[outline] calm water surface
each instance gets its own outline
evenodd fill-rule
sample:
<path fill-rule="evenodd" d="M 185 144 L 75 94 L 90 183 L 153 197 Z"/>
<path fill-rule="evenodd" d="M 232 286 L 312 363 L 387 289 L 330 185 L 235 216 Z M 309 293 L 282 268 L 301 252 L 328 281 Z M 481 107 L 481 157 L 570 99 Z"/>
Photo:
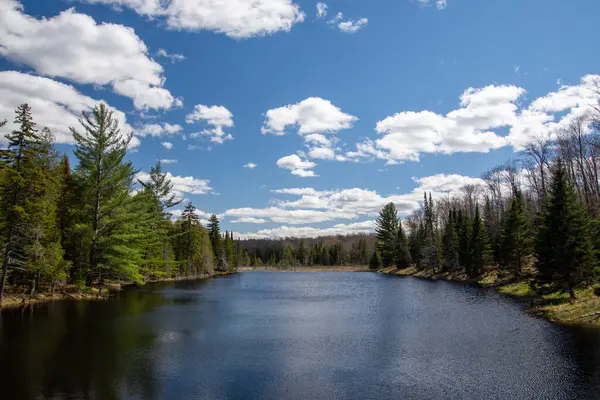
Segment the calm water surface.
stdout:
<path fill-rule="evenodd" d="M 108 302 L 61 302 L 2 313 L 0 320 L 0 398 L 8 399 L 371 399 L 600 399 L 600 332 L 557 326 L 523 313 L 520 305 L 497 293 L 463 285 L 365 273 L 288 273 L 253 272 L 205 281 L 152 285 L 128 292 Z"/>

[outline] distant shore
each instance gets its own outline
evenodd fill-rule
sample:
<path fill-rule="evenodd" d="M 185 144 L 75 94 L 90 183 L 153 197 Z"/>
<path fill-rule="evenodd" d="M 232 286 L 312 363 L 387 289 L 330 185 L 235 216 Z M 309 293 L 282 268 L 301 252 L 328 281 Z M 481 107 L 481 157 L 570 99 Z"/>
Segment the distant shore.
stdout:
<path fill-rule="evenodd" d="M 498 292 L 518 298 L 527 303 L 526 311 L 556 323 L 568 325 L 587 326 L 600 328 L 600 314 L 596 314 L 600 309 L 600 297 L 595 295 L 592 288 L 576 290 L 577 299 L 571 303 L 568 294 L 555 294 L 543 296 L 535 292 L 527 281 L 521 281 L 517 282 L 513 279 L 501 279 L 498 275 L 498 271 L 492 270 L 476 278 L 469 278 L 463 271 L 454 273 L 425 271 L 412 267 L 404 269 L 392 268 L 380 269 L 380 273 L 403 276 L 408 276 L 431 280 L 443 280 L 477 285 L 483 288 L 492 288 Z"/>
<path fill-rule="evenodd" d="M 239 267 L 237 272 L 260 271 L 294 272 L 360 272 L 374 272 L 366 266 L 309 266 L 287 267 L 277 267 L 263 266 L 261 267 Z"/>

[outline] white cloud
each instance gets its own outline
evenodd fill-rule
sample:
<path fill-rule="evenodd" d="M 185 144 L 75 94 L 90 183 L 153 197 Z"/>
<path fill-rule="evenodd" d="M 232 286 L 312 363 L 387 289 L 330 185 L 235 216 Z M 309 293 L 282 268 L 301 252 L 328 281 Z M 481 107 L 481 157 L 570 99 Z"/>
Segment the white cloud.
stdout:
<path fill-rule="evenodd" d="M 227 210 L 224 214 L 228 217 L 243 218 L 267 218 L 271 221 L 277 223 L 285 223 L 295 225 L 318 223 L 341 218 L 346 219 L 350 219 L 355 217 L 355 215 L 338 212 L 327 212 L 315 210 L 289 209 L 284 209 L 276 207 L 271 207 L 262 209 L 252 208 L 240 208 Z"/>
<path fill-rule="evenodd" d="M 225 141 L 234 139 L 232 135 L 224 132 L 224 128 L 229 128 L 234 126 L 233 115 L 225 106 L 216 106 L 196 105 L 194 111 L 186 116 L 186 122 L 189 124 L 200 121 L 204 122 L 213 127 L 190 135 L 190 137 L 195 138 L 202 136 L 209 136 L 211 142 L 221 144 Z"/>
<path fill-rule="evenodd" d="M 83 111 L 89 111 L 96 105 L 102 102 L 83 95 L 71 86 L 48 78 L 35 76 L 15 71 L 0 71 L 0 121 L 5 119 L 10 122 L 5 129 L 10 130 L 15 128 L 13 124 L 14 112 L 19 105 L 26 102 L 32 107 L 33 117 L 39 128 L 47 127 L 53 132 L 57 143 L 73 144 L 74 140 L 69 128 L 73 127 L 80 131 L 80 124 L 78 119 Z M 119 123 L 122 134 L 129 134 L 132 130 L 126 119 L 126 115 L 122 112 L 110 107 Z M 138 146 L 141 142 L 135 136 L 130 143 L 130 148 Z"/>
<path fill-rule="evenodd" d="M 280 158 L 277 162 L 277 165 L 281 168 L 290 170 L 292 174 L 297 176 L 304 177 L 313 177 L 317 176 L 312 170 L 316 165 L 314 162 L 303 160 L 297 155 L 293 154 L 285 157 Z"/>
<path fill-rule="evenodd" d="M 178 163 L 178 160 L 174 159 L 162 159 L 159 161 L 163 164 L 173 164 Z"/>
<path fill-rule="evenodd" d="M 315 159 L 332 160 L 335 158 L 335 152 L 331 148 L 323 147 L 317 147 L 312 149 L 307 153 L 310 157 Z"/>
<path fill-rule="evenodd" d="M 443 9 L 447 8 L 447 0 L 437 0 L 436 5 L 436 6 L 439 10 L 443 10 Z"/>
<path fill-rule="evenodd" d="M 178 133 L 184 129 L 180 125 L 176 124 L 162 123 L 164 124 L 146 124 L 135 130 L 135 134 L 138 136 L 143 137 L 149 136 L 154 137 L 158 137 L 170 135 Z"/>
<path fill-rule="evenodd" d="M 335 17 L 327 21 L 327 24 L 332 25 L 336 25 L 340 31 L 347 33 L 354 33 L 356 32 L 368 24 L 368 18 L 361 18 L 355 21 L 353 20 L 349 20 L 343 21 L 344 17 L 342 12 L 338 12 Z"/>
<path fill-rule="evenodd" d="M 178 199 L 183 199 L 184 194 L 201 195 L 207 194 L 213 192 L 213 188 L 209 186 L 209 180 L 198 179 L 191 176 L 186 177 L 184 176 L 174 176 L 168 171 L 166 175 L 173 185 L 173 193 Z M 136 174 L 136 179 L 144 182 L 147 181 L 151 176 L 147 173 L 142 171 Z"/>
<path fill-rule="evenodd" d="M 324 3 L 320 2 L 316 4 L 317 12 L 317 17 L 318 19 L 323 18 L 327 15 L 328 6 Z"/>
<path fill-rule="evenodd" d="M 173 148 L 173 143 L 166 141 L 165 142 L 161 142 L 161 144 L 165 149 L 169 150 Z"/>
<path fill-rule="evenodd" d="M 368 23 L 368 19 L 366 18 L 359 18 L 361 19 L 355 21 L 351 20 L 346 21 L 338 23 L 338 27 L 342 32 L 349 33 L 354 33 L 358 32 L 361 28 L 365 27 Z"/>
<path fill-rule="evenodd" d="M 185 60 L 185 56 L 183 54 L 175 53 L 169 53 L 164 49 L 160 48 L 157 52 L 156 55 L 159 57 L 167 58 L 168 59 L 173 63 L 180 62 Z"/>
<path fill-rule="evenodd" d="M 562 128 L 575 118 L 586 114 L 599 102 L 600 95 L 591 90 L 594 80 L 600 79 L 600 75 L 588 75 L 583 77 L 578 85 L 563 86 L 557 91 L 535 99 L 529 106 L 518 106 L 517 103 L 525 93 L 524 89 L 511 85 L 492 85 L 479 89 L 469 88 L 460 97 L 460 108 L 443 115 L 428 111 L 413 112 L 409 111 L 400 112 L 377 123 L 376 131 L 382 136 L 375 140 L 367 139 L 356 145 L 356 151 L 347 152 L 345 156 L 350 160 L 369 159 L 375 158 L 385 160 L 391 165 L 404 161 L 418 161 L 422 153 L 488 152 L 509 145 L 516 150 L 520 150 L 533 139 L 540 136 L 551 138 Z M 501 135 L 492 130 L 502 128 L 508 129 L 509 135 Z"/>
<path fill-rule="evenodd" d="M 268 110 L 266 114 L 266 119 L 261 130 L 263 134 L 272 134 L 280 136 L 285 134 L 286 127 L 291 126 L 297 126 L 299 134 L 304 135 L 313 134 L 334 133 L 344 129 L 349 129 L 358 118 L 352 115 L 343 112 L 329 101 L 318 97 L 310 97 L 298 103 Z"/>
<path fill-rule="evenodd" d="M 31 67 L 40 74 L 52 77 L 61 77 L 81 84 L 110 85 L 116 93 L 131 98 L 138 109 L 165 109 L 181 105 L 181 100 L 175 99 L 168 90 L 163 88 L 165 80 L 162 67 L 148 56 L 146 44 L 135 34 L 133 29 L 121 25 L 108 23 L 97 24 L 93 18 L 87 15 L 78 13 L 72 8 L 50 18 L 37 19 L 23 12 L 23 6 L 15 0 L 1 0 L 0 5 L 0 55 L 14 61 Z"/>
<path fill-rule="evenodd" d="M 246 223 L 259 224 L 263 224 L 268 222 L 266 219 L 250 217 L 242 217 L 231 221 L 231 223 Z"/>
<path fill-rule="evenodd" d="M 295 238 L 310 238 L 328 236 L 358 234 L 368 234 L 373 232 L 374 228 L 374 221 L 364 221 L 351 224 L 338 224 L 328 228 L 301 227 L 283 226 L 277 228 L 260 230 L 255 233 L 235 233 L 235 236 L 243 240 L 250 239 L 272 239 Z"/>
<path fill-rule="evenodd" d="M 257 164 L 250 162 L 251 163 L 246 164 L 243 166 L 244 168 L 253 169 L 257 167 Z"/>
<path fill-rule="evenodd" d="M 285 200 L 277 199 L 272 201 L 275 205 L 264 209 L 251 208 L 239 208 L 226 211 L 224 215 L 237 218 L 258 218 L 277 223 L 284 223 L 290 225 L 304 225 L 338 220 L 361 219 L 369 216 L 370 220 L 355 224 L 339 224 L 329 228 L 319 229 L 311 227 L 295 227 L 289 226 L 259 231 L 255 233 L 243 234 L 247 237 L 263 237 L 308 236 L 312 237 L 333 234 L 343 234 L 350 233 L 356 229 L 361 232 L 369 232 L 373 225 L 373 219 L 385 204 L 392 202 L 397 206 L 399 216 L 406 216 L 418 208 L 425 191 L 430 192 L 434 200 L 458 194 L 463 186 L 469 184 L 480 185 L 484 183 L 481 179 L 453 174 L 439 174 L 437 175 L 413 178 L 416 187 L 410 191 L 403 193 L 391 194 L 386 196 L 369 189 L 354 188 L 331 190 L 318 190 L 309 187 L 303 188 L 294 188 L 272 189 L 272 193 L 288 196 L 298 196 L 293 200 Z"/>
<path fill-rule="evenodd" d="M 225 34 L 233 38 L 245 38 L 268 35 L 281 31 L 290 31 L 294 24 L 302 22 L 306 16 L 292 0 L 173 0 L 169 1 L 153 0 L 79 0 L 88 3 L 97 3 L 129 7 L 141 15 L 158 18 L 166 21 L 168 28 L 191 31 L 207 30 Z"/>

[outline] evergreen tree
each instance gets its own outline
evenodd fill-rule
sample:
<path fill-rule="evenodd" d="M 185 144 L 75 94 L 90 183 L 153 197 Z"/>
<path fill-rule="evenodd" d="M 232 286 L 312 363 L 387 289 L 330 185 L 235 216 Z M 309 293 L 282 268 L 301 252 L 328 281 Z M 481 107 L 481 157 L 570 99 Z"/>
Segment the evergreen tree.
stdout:
<path fill-rule="evenodd" d="M 396 265 L 398 269 L 410 267 L 412 260 L 408 247 L 408 241 L 404 233 L 404 230 L 400 221 L 399 220 L 398 227 L 398 233 L 396 243 L 396 255 L 395 259 Z"/>
<path fill-rule="evenodd" d="M 1 307 L 4 290 L 9 268 L 26 268 L 27 256 L 25 248 L 31 244 L 32 234 L 29 222 L 36 218 L 30 214 L 33 210 L 31 206 L 36 203 L 44 183 L 39 170 L 39 165 L 35 161 L 41 148 L 41 138 L 34 123 L 29 105 L 23 103 L 16 111 L 15 123 L 19 128 L 6 135 L 8 142 L 7 149 L 2 152 L 5 178 L 1 190 L 2 233 L 5 241 L 3 255 L 2 275 L 0 279 L 0 305 Z"/>
<path fill-rule="evenodd" d="M 473 277 L 481 273 L 484 269 L 486 264 L 490 261 L 491 255 L 491 248 L 489 243 L 489 239 L 479 212 L 479 206 L 476 206 L 475 213 L 472 223 L 470 247 L 471 251 L 470 263 L 467 269 L 467 272 L 469 276 Z"/>
<path fill-rule="evenodd" d="M 461 267 L 467 269 L 471 263 L 471 258 L 472 252 L 470 247 L 471 237 L 471 222 L 467 216 L 460 209 L 457 216 L 458 245 L 458 249 L 459 261 Z"/>
<path fill-rule="evenodd" d="M 131 162 L 125 162 L 124 158 L 132 135 L 123 135 L 113 114 L 103 103 L 94 107 L 91 113 L 84 112 L 79 121 L 83 129 L 82 134 L 74 128 L 70 128 L 76 144 L 73 152 L 79 161 L 74 177 L 80 189 L 80 233 L 82 237 L 82 249 L 89 249 L 87 260 L 87 285 L 91 284 L 95 279 L 101 282 L 105 274 L 137 280 L 141 280 L 139 273 L 139 265 L 142 249 L 133 247 L 139 232 L 133 231 L 139 227 L 135 224 L 136 211 L 132 206 L 131 192 L 135 173 Z"/>
<path fill-rule="evenodd" d="M 449 272 L 456 271 L 459 267 L 458 237 L 456 231 L 455 212 L 451 211 L 448 216 L 448 220 L 446 224 L 442 242 L 443 246 L 443 255 L 444 269 Z"/>
<path fill-rule="evenodd" d="M 375 251 L 373 251 L 372 255 L 369 261 L 369 268 L 372 270 L 378 270 L 381 266 L 381 262 L 380 257 L 376 249 Z"/>
<path fill-rule="evenodd" d="M 567 180 L 565 169 L 560 159 L 554 168 L 549 196 L 544 208 L 542 221 L 537 238 L 536 248 L 538 273 L 535 280 L 539 289 L 549 292 L 561 292 L 568 293 L 573 300 L 575 296 L 574 289 L 591 278 L 595 263 L 591 238 L 588 222 L 589 218 L 582 205 L 577 199 L 575 192 Z"/>
<path fill-rule="evenodd" d="M 301 239 L 300 242 L 299 246 L 297 250 L 297 258 L 300 265 L 302 266 L 306 265 L 306 260 L 308 251 L 307 251 L 305 239 Z"/>
<path fill-rule="evenodd" d="M 509 268 L 514 274 L 517 279 L 521 279 L 526 258 L 531 254 L 531 248 L 532 244 L 531 231 L 529 224 L 529 220 L 524 207 L 521 192 L 517 191 L 514 197 L 511 199 L 503 230 L 502 241 L 502 255 L 504 266 Z"/>
<path fill-rule="evenodd" d="M 208 232 L 209 230 L 209 235 L 213 250 L 214 251 L 215 259 L 217 259 L 220 257 L 221 241 L 221 237 L 220 230 L 219 221 L 218 217 L 214 214 L 212 214 L 209 219 L 209 222 L 207 226 Z"/>
<path fill-rule="evenodd" d="M 389 203 L 383 207 L 376 219 L 376 228 L 375 228 L 377 243 L 377 249 L 381 256 L 383 266 L 386 267 L 393 265 L 396 254 L 396 246 L 398 226 L 398 220 L 397 211 L 394 203 Z"/>
<path fill-rule="evenodd" d="M 193 243 L 194 245 L 193 237 L 195 229 L 200 223 L 196 211 L 196 207 L 189 201 L 184 209 L 181 216 L 183 232 L 186 238 L 185 243 L 185 251 L 182 258 L 185 259 L 184 275 L 188 276 L 192 273 L 191 269 L 193 254 Z"/>

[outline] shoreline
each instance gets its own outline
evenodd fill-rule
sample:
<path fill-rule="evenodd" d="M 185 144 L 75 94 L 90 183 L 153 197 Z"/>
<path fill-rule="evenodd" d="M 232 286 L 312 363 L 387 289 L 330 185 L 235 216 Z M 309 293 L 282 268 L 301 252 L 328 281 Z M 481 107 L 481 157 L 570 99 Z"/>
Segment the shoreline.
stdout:
<path fill-rule="evenodd" d="M 142 285 L 138 285 L 133 282 L 109 282 L 102 286 L 100 291 L 97 286 L 81 289 L 74 285 L 68 285 L 61 289 L 54 292 L 40 292 L 32 295 L 21 293 L 5 293 L 2 305 L 0 311 L 10 309 L 25 307 L 33 305 L 58 301 L 102 301 L 107 300 L 114 295 L 133 286 L 143 286 L 149 284 L 165 283 L 172 282 L 202 280 L 220 276 L 236 274 L 238 272 L 216 272 L 209 275 L 204 275 L 184 277 L 174 277 L 147 281 Z"/>
<path fill-rule="evenodd" d="M 476 285 L 484 289 L 491 289 L 514 298 L 525 304 L 525 311 L 554 323 L 571 326 L 600 328 L 600 317 L 595 313 L 600 311 L 600 296 L 596 296 L 592 288 L 576 290 L 577 299 L 573 302 L 569 301 L 568 295 L 562 294 L 540 295 L 533 290 L 527 281 L 515 281 L 511 279 L 500 280 L 496 270 L 492 270 L 478 277 L 470 278 L 462 271 L 453 273 L 443 272 L 434 273 L 411 267 L 403 269 L 390 268 L 379 269 L 378 273 L 407 277 L 411 277 L 435 281 L 440 280 L 457 283 Z"/>
<path fill-rule="evenodd" d="M 238 272 L 262 271 L 277 272 L 376 272 L 378 271 L 371 270 L 365 266 L 313 266 L 291 267 L 270 267 L 267 266 L 263 267 L 239 267 Z"/>

